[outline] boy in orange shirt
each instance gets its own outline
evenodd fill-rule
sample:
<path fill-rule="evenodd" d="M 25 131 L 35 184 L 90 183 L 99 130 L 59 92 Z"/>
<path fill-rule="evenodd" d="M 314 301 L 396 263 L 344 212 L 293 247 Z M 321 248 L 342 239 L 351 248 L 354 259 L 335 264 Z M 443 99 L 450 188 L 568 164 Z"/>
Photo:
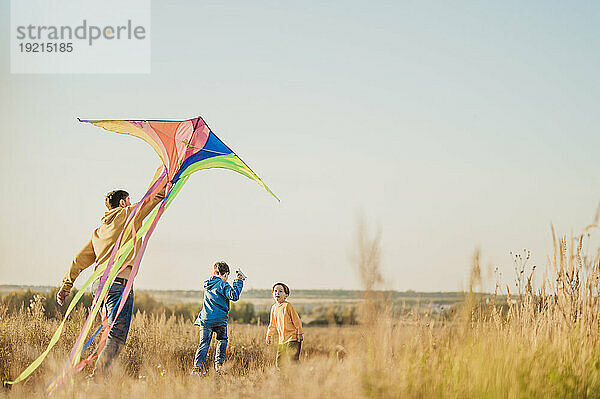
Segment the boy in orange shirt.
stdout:
<path fill-rule="evenodd" d="M 272 292 L 275 302 L 271 309 L 270 316 L 270 322 L 267 330 L 266 341 L 267 345 L 270 345 L 272 337 L 276 329 L 278 333 L 279 341 L 276 359 L 276 367 L 279 367 L 284 360 L 288 364 L 291 358 L 295 363 L 299 360 L 299 356 L 303 339 L 302 323 L 297 313 L 292 304 L 286 301 L 290 291 L 288 286 L 283 283 L 275 283 L 272 289 Z"/>

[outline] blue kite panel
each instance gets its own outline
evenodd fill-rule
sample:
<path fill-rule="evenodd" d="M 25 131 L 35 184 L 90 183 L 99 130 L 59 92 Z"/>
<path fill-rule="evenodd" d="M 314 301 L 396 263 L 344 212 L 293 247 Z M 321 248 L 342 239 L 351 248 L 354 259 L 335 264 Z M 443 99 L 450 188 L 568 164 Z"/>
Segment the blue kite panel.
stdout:
<path fill-rule="evenodd" d="M 232 153 L 232 150 L 230 149 L 211 131 L 208 138 L 206 143 L 203 149 L 220 153 L 219 155 L 224 155 Z"/>
<path fill-rule="evenodd" d="M 213 157 L 223 155 L 231 154 L 232 152 L 217 136 L 210 132 L 209 136 L 205 145 L 202 150 L 201 150 L 187 158 L 182 164 L 177 173 L 172 180 L 174 184 L 179 178 L 182 172 L 186 169 L 191 165 L 197 162 Z"/>

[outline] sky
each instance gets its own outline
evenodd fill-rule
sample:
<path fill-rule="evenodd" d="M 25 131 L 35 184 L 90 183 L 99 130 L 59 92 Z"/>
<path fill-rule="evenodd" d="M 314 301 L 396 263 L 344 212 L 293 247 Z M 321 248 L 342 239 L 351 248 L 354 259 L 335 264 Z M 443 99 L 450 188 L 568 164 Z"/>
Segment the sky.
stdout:
<path fill-rule="evenodd" d="M 552 250 L 550 223 L 563 235 L 578 231 L 592 221 L 600 196 L 597 180 L 600 113 L 600 51 L 600 4 L 593 2 L 388 2 L 344 1 L 290 3 L 267 1 L 221 3 L 185 1 L 151 2 L 151 74 L 10 74 L 10 2 L 0 1 L 0 119 L 0 175 L 3 188 L 0 203 L 0 284 L 58 285 L 78 250 L 85 244 L 104 213 L 104 195 L 114 188 L 128 189 L 133 201 L 141 197 L 161 161 L 144 141 L 79 123 L 76 119 L 188 119 L 201 114 L 215 133 L 249 164 L 282 201 L 278 203 L 254 182 L 226 169 L 196 172 L 161 220 L 151 240 L 135 284 L 137 289 L 200 289 L 214 262 L 222 259 L 248 274 L 247 288 L 268 288 L 276 281 L 285 281 L 294 289 L 357 289 L 361 287 L 353 261 L 358 221 L 364 219 L 371 234 L 381 232 L 381 263 L 385 289 L 450 292 L 466 288 L 474 250 L 479 247 L 484 271 L 498 267 L 501 285 L 514 283 L 512 252 L 531 250 L 531 265 L 542 271 Z M 496 279 L 490 275 L 484 288 L 493 287 Z"/>

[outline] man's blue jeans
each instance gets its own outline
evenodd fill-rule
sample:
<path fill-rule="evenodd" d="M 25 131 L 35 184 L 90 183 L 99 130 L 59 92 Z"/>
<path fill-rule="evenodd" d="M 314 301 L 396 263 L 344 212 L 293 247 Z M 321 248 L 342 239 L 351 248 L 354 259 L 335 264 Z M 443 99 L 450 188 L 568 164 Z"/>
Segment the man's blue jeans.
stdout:
<path fill-rule="evenodd" d="M 133 289 L 129 293 L 128 297 L 120 300 L 125 301 L 124 306 L 109 334 L 106 344 L 103 350 L 99 355 L 95 365 L 94 374 L 105 375 L 113 361 L 119 353 L 127 338 L 133 310 L 134 294 Z M 110 288 L 104 304 L 107 313 L 109 325 L 113 323 L 119 304 L 119 300 L 126 285 L 114 282 Z"/>
<path fill-rule="evenodd" d="M 199 332 L 200 338 L 200 342 L 195 355 L 194 368 L 201 369 L 204 365 L 212 338 L 213 332 L 216 333 L 216 339 L 218 340 L 215 357 L 215 365 L 222 365 L 225 360 L 228 340 L 227 333 L 227 325 L 223 325 L 211 327 L 202 325 Z"/>

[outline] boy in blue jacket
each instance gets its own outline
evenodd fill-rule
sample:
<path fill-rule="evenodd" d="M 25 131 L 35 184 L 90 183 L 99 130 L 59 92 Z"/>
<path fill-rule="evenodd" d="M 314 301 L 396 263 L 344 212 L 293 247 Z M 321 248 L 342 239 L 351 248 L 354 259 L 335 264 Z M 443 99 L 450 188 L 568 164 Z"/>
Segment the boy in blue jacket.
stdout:
<path fill-rule="evenodd" d="M 236 301 L 239 299 L 243 286 L 244 274 L 237 273 L 236 278 L 233 282 L 233 287 L 227 282 L 230 272 L 229 266 L 224 262 L 218 262 L 214 264 L 214 275 L 209 279 L 204 282 L 204 295 L 203 306 L 201 311 L 194 323 L 200 327 L 200 343 L 195 354 L 193 374 L 199 374 L 205 363 L 213 333 L 214 332 L 218 341 L 215 358 L 215 370 L 219 372 L 223 371 L 223 364 L 225 359 L 228 340 L 227 335 L 227 327 L 228 315 L 230 308 L 229 300 Z"/>

